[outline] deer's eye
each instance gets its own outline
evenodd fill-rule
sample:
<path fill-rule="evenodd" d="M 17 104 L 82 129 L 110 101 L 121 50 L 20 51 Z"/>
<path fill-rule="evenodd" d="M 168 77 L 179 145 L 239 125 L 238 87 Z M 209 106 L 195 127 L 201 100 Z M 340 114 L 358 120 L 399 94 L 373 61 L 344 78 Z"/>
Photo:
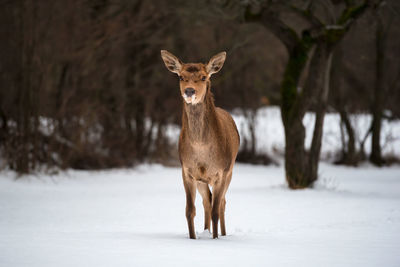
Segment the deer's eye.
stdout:
<path fill-rule="evenodd" d="M 184 80 L 182 76 L 179 76 L 179 80 L 182 81 Z"/>
<path fill-rule="evenodd" d="M 206 80 L 206 76 L 202 76 L 202 79 L 200 80 L 205 81 Z"/>

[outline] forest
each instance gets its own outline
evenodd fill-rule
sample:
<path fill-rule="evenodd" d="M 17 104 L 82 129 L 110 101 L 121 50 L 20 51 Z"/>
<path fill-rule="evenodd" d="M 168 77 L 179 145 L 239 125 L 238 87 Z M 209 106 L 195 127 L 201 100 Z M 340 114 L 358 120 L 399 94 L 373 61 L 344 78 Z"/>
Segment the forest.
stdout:
<path fill-rule="evenodd" d="M 160 57 L 160 50 L 165 49 L 179 56 L 184 62 L 206 62 L 213 55 L 221 51 L 227 51 L 227 59 L 223 71 L 214 76 L 212 85 L 216 105 L 245 117 L 249 135 L 243 136 L 238 161 L 268 164 L 274 161 L 275 154 L 256 150 L 255 115 L 261 107 L 280 106 L 285 138 L 284 160 L 290 188 L 308 187 L 317 177 L 325 114 L 334 113 L 340 115 L 341 140 L 334 163 L 355 166 L 367 160 L 378 167 L 398 161 L 398 155 L 383 155 L 381 129 L 383 123 L 395 121 L 400 118 L 400 67 L 398 59 L 400 55 L 399 2 L 394 0 L 343 0 L 317 1 L 295 0 L 291 1 L 257 0 L 240 1 L 226 0 L 213 1 L 105 0 L 43 1 L 21 0 L 17 1 L 1 1 L 0 98 L 0 149 L 1 167 L 25 174 L 42 169 L 103 169 L 134 166 L 144 162 L 154 162 L 169 165 L 177 165 L 177 149 L 166 133 L 167 128 L 181 123 L 181 98 L 179 94 L 177 78 L 166 70 Z M 357 128 L 351 120 L 352 114 L 370 114 L 372 121 L 365 136 L 356 137 Z M 307 112 L 313 112 L 316 117 L 310 148 L 305 146 L 305 127 L 302 121 Z M 370 148 L 366 154 L 364 141 L 371 137 Z"/>
<path fill-rule="evenodd" d="M 399 267 L 400 261 L 400 0 L 37 0 L 0 0 L 0 266 L 20 267 L 123 266 L 219 266 L 266 266 Z"/>

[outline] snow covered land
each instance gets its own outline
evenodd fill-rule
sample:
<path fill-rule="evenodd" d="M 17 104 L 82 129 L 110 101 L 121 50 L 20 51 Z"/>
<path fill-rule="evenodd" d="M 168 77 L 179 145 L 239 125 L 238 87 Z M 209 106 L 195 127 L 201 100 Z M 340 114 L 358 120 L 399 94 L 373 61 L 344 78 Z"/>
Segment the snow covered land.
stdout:
<path fill-rule="evenodd" d="M 69 171 L 56 176 L 43 175 L 26 177 L 16 180 L 12 172 L 0 172 L 0 266 L 186 266 L 356 266 L 400 267 L 400 167 L 396 166 L 380 169 L 367 165 L 360 168 L 337 167 L 323 163 L 320 169 L 321 177 L 314 189 L 291 191 L 285 186 L 283 168 L 274 166 L 268 167 L 237 164 L 235 168 L 232 183 L 227 195 L 227 236 L 213 241 L 209 233 L 203 233 L 203 213 L 201 197 L 197 198 L 196 229 L 198 233 L 198 240 L 188 239 L 185 215 L 185 197 L 179 168 L 168 168 L 157 165 L 142 165 L 135 169 L 94 172 L 84 171 Z"/>

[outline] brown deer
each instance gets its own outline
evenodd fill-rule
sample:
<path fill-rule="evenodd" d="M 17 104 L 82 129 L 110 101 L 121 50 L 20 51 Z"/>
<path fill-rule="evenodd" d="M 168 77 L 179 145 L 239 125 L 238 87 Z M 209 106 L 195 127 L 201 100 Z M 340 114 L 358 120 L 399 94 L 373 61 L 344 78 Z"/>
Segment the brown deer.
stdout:
<path fill-rule="evenodd" d="M 211 89 L 210 76 L 221 69 L 226 57 L 226 53 L 222 52 L 212 57 L 207 64 L 197 63 L 182 63 L 177 57 L 165 50 L 161 50 L 161 56 L 167 68 L 179 76 L 180 84 L 180 92 L 183 98 L 182 127 L 179 140 L 179 155 L 182 168 L 183 182 L 186 194 L 186 215 L 190 238 L 195 239 L 194 219 L 196 212 L 195 205 L 196 187 L 203 198 L 205 221 L 204 229 L 210 230 L 210 222 L 212 218 L 212 228 L 213 238 L 218 238 L 218 223 L 220 219 L 221 234 L 226 236 L 225 221 L 225 196 L 232 177 L 232 172 L 239 146 L 239 135 L 235 124 L 229 113 L 222 109 L 215 106 Z M 209 187 L 212 186 L 212 194 Z"/>

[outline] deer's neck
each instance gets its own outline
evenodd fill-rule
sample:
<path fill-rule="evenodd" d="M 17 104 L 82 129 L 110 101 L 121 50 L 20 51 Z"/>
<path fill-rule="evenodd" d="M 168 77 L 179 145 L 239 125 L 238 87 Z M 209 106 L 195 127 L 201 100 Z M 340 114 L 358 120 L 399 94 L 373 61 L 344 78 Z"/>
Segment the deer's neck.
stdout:
<path fill-rule="evenodd" d="M 216 121 L 216 116 L 214 103 L 212 95 L 208 86 L 205 97 L 203 102 L 195 105 L 184 103 L 183 112 L 183 126 L 186 130 L 190 141 L 204 143 L 208 141 L 213 135 L 212 131 L 215 127 Z"/>

